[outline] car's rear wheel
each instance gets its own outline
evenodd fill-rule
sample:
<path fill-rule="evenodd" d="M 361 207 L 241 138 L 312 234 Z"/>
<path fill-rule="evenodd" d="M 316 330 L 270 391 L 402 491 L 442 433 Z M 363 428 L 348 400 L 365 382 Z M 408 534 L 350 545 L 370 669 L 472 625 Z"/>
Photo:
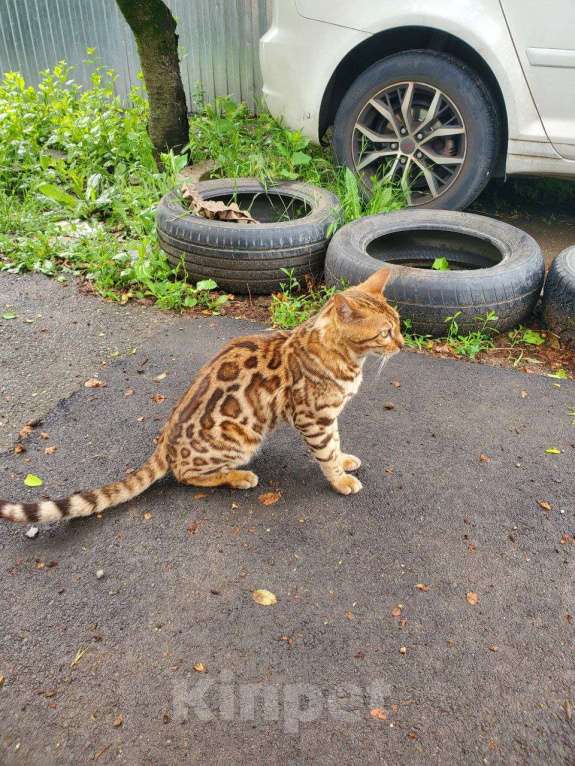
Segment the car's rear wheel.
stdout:
<path fill-rule="evenodd" d="M 336 159 L 356 172 L 369 190 L 371 178 L 388 179 L 404 189 L 409 205 L 451 209 L 465 208 L 476 198 L 490 178 L 496 162 L 499 140 L 497 112 L 492 96 L 476 73 L 456 58 L 436 52 L 414 50 L 392 55 L 374 64 L 357 78 L 342 100 L 335 118 L 333 142 Z"/>

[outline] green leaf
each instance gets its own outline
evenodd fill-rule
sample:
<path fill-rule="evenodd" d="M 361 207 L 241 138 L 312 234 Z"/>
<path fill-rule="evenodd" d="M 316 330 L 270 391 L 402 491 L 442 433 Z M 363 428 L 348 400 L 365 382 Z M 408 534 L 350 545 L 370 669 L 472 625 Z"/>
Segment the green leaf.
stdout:
<path fill-rule="evenodd" d="M 551 378 L 562 379 L 569 379 L 569 375 L 564 369 L 560 368 L 555 373 L 551 373 L 547 376 Z"/>
<path fill-rule="evenodd" d="M 525 329 L 522 337 L 522 341 L 528 344 L 535 345 L 539 346 L 545 343 L 545 338 L 542 337 L 540 333 L 530 329 Z"/>
<path fill-rule="evenodd" d="M 312 160 L 311 156 L 301 151 L 297 151 L 293 153 L 291 158 L 292 164 L 296 166 L 300 165 L 308 165 Z"/>
<path fill-rule="evenodd" d="M 448 262 L 447 258 L 443 257 L 435 258 L 432 264 L 432 269 L 442 271 L 450 270 L 449 262 Z"/>
<path fill-rule="evenodd" d="M 68 193 L 58 186 L 50 183 L 43 183 L 39 185 L 38 190 L 42 195 L 74 211 L 78 207 L 79 201 L 76 197 Z"/>
<path fill-rule="evenodd" d="M 11 312 L 7 312 L 3 314 L 2 315 L 2 319 L 7 320 L 11 320 L 17 318 L 17 315 Z"/>
<path fill-rule="evenodd" d="M 561 454 L 561 450 L 557 448 L 549 448 L 545 450 L 546 455 L 547 454 L 551 454 L 556 455 Z"/>
<path fill-rule="evenodd" d="M 39 487 L 44 484 L 43 480 L 39 477 L 33 474 L 28 473 L 24 480 L 24 484 L 29 487 Z"/>
<path fill-rule="evenodd" d="M 217 287 L 217 283 L 212 279 L 200 280 L 196 285 L 196 289 L 200 291 L 207 290 L 212 290 Z"/>

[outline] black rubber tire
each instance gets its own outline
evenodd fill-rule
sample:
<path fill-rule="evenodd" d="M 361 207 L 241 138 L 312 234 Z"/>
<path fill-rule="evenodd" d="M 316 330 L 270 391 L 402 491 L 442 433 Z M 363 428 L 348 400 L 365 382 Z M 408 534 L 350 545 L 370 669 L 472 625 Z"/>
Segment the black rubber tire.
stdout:
<path fill-rule="evenodd" d="M 342 278 L 354 286 L 383 266 L 387 266 L 392 274 L 384 292 L 389 301 L 397 307 L 402 319 L 411 319 L 413 332 L 438 336 L 446 335 L 445 318 L 459 311 L 458 324 L 464 332 L 477 327 L 477 317 L 491 310 L 497 314 L 498 320 L 491 325 L 503 331 L 522 322 L 532 311 L 540 295 L 544 277 L 544 260 L 539 246 L 535 240 L 520 229 L 484 216 L 451 211 L 416 210 L 412 209 L 360 219 L 345 226 L 337 232 L 329 245 L 326 260 L 326 282 L 331 285 L 341 284 Z M 386 255 L 395 261 L 412 260 L 416 257 L 428 260 L 441 256 L 477 267 L 479 255 L 468 256 L 463 250 L 449 250 L 450 242 L 460 237 L 471 237 L 470 244 L 477 243 L 477 250 L 492 253 L 502 259 L 490 267 L 465 270 L 436 271 L 386 262 L 385 243 L 381 244 L 377 259 L 366 251 L 376 238 L 406 232 L 406 240 L 422 240 L 417 247 L 412 244 L 405 249 L 395 247 Z M 433 241 L 444 233 L 446 245 L 426 245 L 426 238 Z"/>
<path fill-rule="evenodd" d="M 575 245 L 561 252 L 554 260 L 550 268 L 546 279 L 543 296 L 543 314 L 546 325 L 566 343 L 575 344 Z"/>
<path fill-rule="evenodd" d="M 199 182 L 197 188 L 201 195 L 208 200 L 222 195 L 249 194 L 277 195 L 305 203 L 311 211 L 301 218 L 272 223 L 244 224 L 208 219 L 194 215 L 183 205 L 176 189 L 162 198 L 156 212 L 156 227 L 160 245 L 175 266 L 183 262 L 191 281 L 213 278 L 221 289 L 240 294 L 267 294 L 280 289 L 280 283 L 287 281 L 286 274 L 280 269 L 293 269 L 294 276 L 303 284 L 307 275 L 317 278 L 322 274 L 330 230 L 340 213 L 340 203 L 335 195 L 323 189 L 301 182 L 282 182 L 264 187 L 258 180 L 250 178 L 222 179 Z"/>
<path fill-rule="evenodd" d="M 345 95 L 339 107 L 334 122 L 333 147 L 337 162 L 354 170 L 352 154 L 352 135 L 357 118 L 367 101 L 384 88 L 402 80 L 412 80 L 435 86 L 444 92 L 459 109 L 467 131 L 467 145 L 466 156 L 458 178 L 442 195 L 427 203 L 423 203 L 417 208 L 463 209 L 470 205 L 481 192 L 491 177 L 496 163 L 500 142 L 500 123 L 495 102 L 484 83 L 472 69 L 455 57 L 434 51 L 411 50 L 388 56 L 372 65 L 357 78 Z"/>

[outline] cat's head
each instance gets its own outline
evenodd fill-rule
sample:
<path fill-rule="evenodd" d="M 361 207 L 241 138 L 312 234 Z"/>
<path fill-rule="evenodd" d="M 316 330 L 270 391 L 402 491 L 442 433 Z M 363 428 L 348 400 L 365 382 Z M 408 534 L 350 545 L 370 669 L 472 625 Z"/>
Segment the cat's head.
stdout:
<path fill-rule="evenodd" d="M 370 276 L 366 281 L 335 295 L 333 299 L 333 314 L 341 336 L 360 357 L 372 353 L 383 356 L 388 356 L 397 352 L 404 346 L 404 339 L 401 332 L 399 313 L 384 298 L 383 291 L 390 275 L 389 269 L 382 268 Z"/>

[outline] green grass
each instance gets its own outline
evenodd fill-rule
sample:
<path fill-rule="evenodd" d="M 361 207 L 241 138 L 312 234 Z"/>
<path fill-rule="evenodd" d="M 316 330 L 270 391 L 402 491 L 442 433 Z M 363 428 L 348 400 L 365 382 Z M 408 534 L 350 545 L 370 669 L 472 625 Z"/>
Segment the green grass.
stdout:
<path fill-rule="evenodd" d="M 494 348 L 493 337 L 498 333 L 493 324 L 499 318 L 492 310 L 485 314 L 477 316 L 477 328 L 467 333 L 461 333 L 458 322 L 461 312 L 457 312 L 453 315 L 446 318 L 446 335 L 434 341 L 440 345 L 448 346 L 450 351 L 457 356 L 462 356 L 473 359 L 480 353 Z M 412 330 L 411 320 L 403 320 L 403 333 L 406 346 L 420 351 L 434 349 L 434 343 L 431 336 L 415 334 Z"/>
<path fill-rule="evenodd" d="M 315 286 L 311 284 L 303 288 L 295 277 L 291 269 L 282 269 L 286 275 L 286 282 L 281 284 L 281 291 L 273 295 L 270 310 L 273 325 L 285 329 L 291 329 L 305 321 L 318 311 L 337 291 L 337 287 Z"/>
<path fill-rule="evenodd" d="M 277 179 L 299 179 L 334 190 L 342 199 L 343 215 L 338 225 L 365 214 L 394 209 L 403 205 L 403 194 L 383 181 L 374 181 L 374 195 L 366 202 L 353 174 L 335 167 L 329 150 L 312 144 L 301 133 L 288 130 L 266 113 L 253 117 L 245 105 L 221 98 L 214 106 L 206 105 L 190 121 L 190 144 L 183 156 L 165 155 L 163 171 L 156 169 L 147 130 L 147 103 L 141 87 L 133 88 L 127 105 L 114 95 L 115 73 L 98 65 L 93 50 L 88 51 L 88 64 L 92 69 L 91 87 L 85 89 L 74 83 L 72 70 L 62 61 L 53 70 L 45 71 L 37 88 L 27 85 L 19 73 L 6 73 L 0 85 L 0 270 L 35 271 L 63 280 L 84 275 L 102 296 L 124 302 L 134 298 L 153 299 L 159 307 L 180 310 L 196 306 L 218 311 L 227 298 L 216 294 L 214 280 L 204 280 L 196 285 L 188 283 L 183 266 L 174 269 L 158 246 L 154 228 L 154 211 L 161 196 L 176 185 L 178 174 L 186 165 L 210 159 L 216 162 L 215 176 L 256 176 L 267 184 Z M 308 295 L 292 290 L 283 312 L 276 311 L 277 322 L 293 323 L 287 304 L 301 304 L 293 314 L 304 318 L 309 306 L 319 306 L 329 292 L 319 288 Z"/>

